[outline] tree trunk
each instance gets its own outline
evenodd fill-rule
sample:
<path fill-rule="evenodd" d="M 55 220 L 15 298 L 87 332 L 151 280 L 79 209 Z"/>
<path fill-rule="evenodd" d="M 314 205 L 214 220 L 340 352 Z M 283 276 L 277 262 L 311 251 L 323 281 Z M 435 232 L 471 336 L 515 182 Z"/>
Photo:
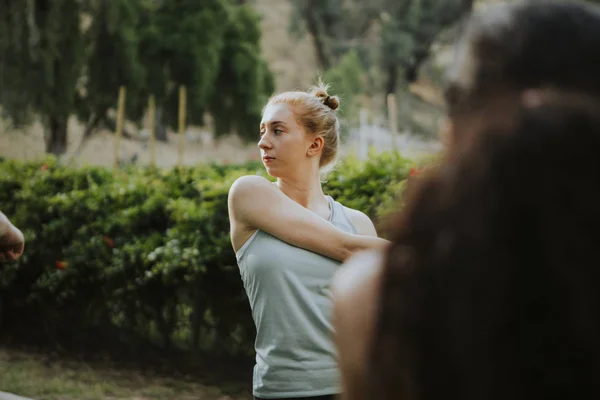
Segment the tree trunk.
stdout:
<path fill-rule="evenodd" d="M 156 322 L 158 332 L 163 342 L 163 346 L 167 349 L 171 349 L 172 347 L 171 334 L 173 330 L 174 326 L 173 322 L 171 320 L 169 310 L 170 312 L 170 308 L 166 303 L 163 296 L 155 298 L 153 306 L 154 314 L 154 318 Z"/>
<path fill-rule="evenodd" d="M 388 68 L 387 76 L 386 91 L 385 96 L 386 94 L 386 100 L 388 94 L 396 93 L 397 88 L 398 74 L 398 66 L 395 64 L 391 64 Z"/>
<path fill-rule="evenodd" d="M 413 61 L 405 70 L 404 76 L 407 83 L 411 83 L 415 82 L 418 78 L 419 70 L 424 62 L 426 61 L 429 56 L 429 49 L 431 44 L 427 42 L 427 46 L 423 46 L 423 50 L 417 51 L 413 54 Z"/>
<path fill-rule="evenodd" d="M 72 162 L 78 157 L 83 149 L 84 145 L 87 141 L 90 138 L 101 121 L 100 114 L 95 114 L 88 122 L 85 129 L 80 142 L 75 151 L 71 157 L 70 162 Z"/>
<path fill-rule="evenodd" d="M 116 131 L 116 119 L 108 116 L 102 121 L 106 127 L 110 132 L 114 134 Z M 121 134 L 123 135 L 121 136 L 128 139 L 132 139 L 137 138 L 123 126 Z"/>
<path fill-rule="evenodd" d="M 309 4 L 305 12 L 305 17 L 307 25 L 309 31 L 313 37 L 318 60 L 320 67 L 324 70 L 328 69 L 330 65 L 329 59 L 325 51 L 325 46 L 323 42 L 322 36 L 319 30 L 318 23 L 315 15 L 315 11 L 317 8 L 317 0 L 310 0 Z"/>
<path fill-rule="evenodd" d="M 191 342 L 191 346 L 192 350 L 196 351 L 200 350 L 201 329 L 204 323 L 204 318 L 205 306 L 202 295 L 199 289 L 194 290 L 194 304 L 192 312 L 190 316 Z M 202 287 L 202 283 L 197 281 L 195 287 L 198 288 Z"/>
<path fill-rule="evenodd" d="M 168 142 L 167 127 L 163 124 L 163 120 L 162 115 L 163 115 L 163 111 L 162 107 L 158 107 L 156 111 L 155 118 L 155 136 L 156 140 L 163 142 Z"/>
<path fill-rule="evenodd" d="M 92 136 L 92 134 L 98 126 L 103 119 L 104 119 L 106 114 L 106 110 L 104 110 L 93 115 L 86 125 L 86 127 L 82 137 L 82 142 L 86 140 L 90 137 Z"/>
<path fill-rule="evenodd" d="M 46 139 L 46 152 L 58 156 L 64 154 L 67 149 L 67 117 L 59 116 L 52 116 L 49 118 L 48 133 Z"/>

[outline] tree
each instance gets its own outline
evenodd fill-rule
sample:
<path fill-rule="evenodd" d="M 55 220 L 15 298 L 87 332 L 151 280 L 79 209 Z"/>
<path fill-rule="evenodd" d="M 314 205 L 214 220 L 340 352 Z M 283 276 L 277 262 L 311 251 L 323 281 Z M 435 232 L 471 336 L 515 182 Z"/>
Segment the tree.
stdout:
<path fill-rule="evenodd" d="M 146 71 L 139 58 L 139 49 L 140 41 L 138 32 L 140 20 L 146 10 L 142 1 L 116 0 L 106 1 L 100 0 L 89 2 L 85 15 L 90 16 L 91 22 L 89 29 L 84 34 L 86 45 L 86 65 L 83 73 L 85 83 L 82 90 L 78 90 L 78 117 L 82 120 L 87 122 L 83 137 L 83 141 L 90 137 L 97 126 L 108 123 L 112 125 L 107 112 L 117 104 L 119 87 L 124 84 L 131 93 L 136 93 L 142 86 Z M 135 110 L 141 99 L 129 96 L 128 104 L 135 104 L 130 109 Z"/>
<path fill-rule="evenodd" d="M 324 79 L 327 84 L 331 85 L 331 91 L 341 97 L 342 103 L 340 110 L 340 115 L 344 120 L 358 117 L 359 113 L 358 104 L 358 97 L 365 91 L 363 86 L 362 79 L 365 72 L 363 68 L 357 50 L 351 50 L 345 54 L 337 65 L 329 69 L 324 75 Z"/>
<path fill-rule="evenodd" d="M 291 30 L 299 35 L 303 35 L 307 30 L 311 36 L 314 44 L 318 62 L 321 69 L 325 70 L 331 67 L 332 63 L 332 54 L 334 43 L 340 37 L 336 33 L 336 29 L 340 25 L 343 18 L 344 9 L 342 7 L 342 0 L 330 0 L 326 1 L 312 0 L 292 0 L 294 7 L 290 25 Z"/>
<path fill-rule="evenodd" d="M 145 101 L 150 94 L 155 95 L 160 121 L 173 127 L 177 127 L 179 102 L 178 91 L 181 84 L 188 88 L 187 110 L 188 122 L 192 124 L 205 125 L 205 116 L 208 112 L 213 117 L 216 135 L 236 132 L 243 137 L 250 138 L 260 120 L 261 107 L 274 89 L 273 77 L 262 56 L 260 45 L 260 29 L 259 18 L 251 6 L 224 0 L 207 0 L 200 2 L 193 0 L 153 3 L 140 21 L 139 33 L 140 37 L 139 51 L 141 63 L 145 66 L 146 72 L 142 88 L 132 95 L 131 101 L 136 104 L 128 116 L 138 120 L 144 111 Z"/>
<path fill-rule="evenodd" d="M 0 104 L 6 117 L 19 127 L 40 116 L 47 133 L 46 151 L 59 155 L 66 151 L 68 118 L 74 114 L 87 123 L 84 140 L 101 124 L 113 124 L 108 111 L 116 105 L 119 86 L 127 86 L 127 118 L 139 122 L 145 110 L 149 94 L 156 97 L 158 120 L 174 127 L 177 123 L 179 101 L 178 90 L 182 84 L 188 88 L 187 109 L 187 123 L 204 125 L 206 111 L 215 114 L 218 134 L 229 128 L 248 135 L 249 122 L 256 123 L 258 106 L 273 89 L 272 77 L 261 54 L 259 20 L 248 6 L 237 0 L 184 0 L 174 1 L 152 0 L 0 0 Z M 237 105 L 234 113 L 225 113 L 216 103 L 230 110 L 224 98 L 235 99 Z"/>
<path fill-rule="evenodd" d="M 85 59 L 84 42 L 81 32 L 81 2 L 76 0 L 30 0 L 22 1 L 1 0 L 0 5 L 0 91 L 1 95 L 0 100 L 5 115 L 15 126 L 22 126 L 32 121 L 35 116 L 41 118 L 45 131 L 46 151 L 59 155 L 66 151 L 68 118 L 73 113 L 75 102 L 75 91 Z"/>
<path fill-rule="evenodd" d="M 312 2 L 308 0 L 294 0 L 295 12 L 292 17 L 291 30 L 300 34 L 307 31 L 312 35 L 321 68 L 327 69 L 335 65 L 346 52 L 357 49 L 367 69 L 374 64 L 386 75 L 385 93 L 395 92 L 400 72 L 408 83 L 415 81 L 420 66 L 429 55 L 431 45 L 441 31 L 455 23 L 473 8 L 473 0 L 374 0 L 367 2 L 356 0 L 341 0 L 322 2 Z M 368 41 L 366 33 L 374 26 L 379 26 L 381 34 L 378 44 L 380 56 L 376 59 L 370 49 L 374 45 Z"/>
<path fill-rule="evenodd" d="M 211 96 L 209 110 L 215 121 L 215 134 L 220 135 L 234 131 L 247 140 L 256 139 L 263 106 L 273 92 L 275 87 L 274 79 L 261 55 L 260 46 L 260 39 L 259 18 L 254 9 L 248 6 L 234 8 L 230 13 L 224 38 L 225 47 L 221 53 L 220 72 L 217 78 L 216 89 Z"/>
<path fill-rule="evenodd" d="M 382 70 L 387 74 L 385 90 L 386 94 L 396 92 L 399 74 L 402 70 L 404 80 L 408 83 L 414 82 L 418 76 L 418 71 L 423 62 L 429 57 L 431 46 L 443 30 L 458 22 L 461 18 L 472 10 L 473 0 L 406 0 L 399 2 L 389 0 L 383 19 L 381 44 L 382 48 L 381 57 Z"/>

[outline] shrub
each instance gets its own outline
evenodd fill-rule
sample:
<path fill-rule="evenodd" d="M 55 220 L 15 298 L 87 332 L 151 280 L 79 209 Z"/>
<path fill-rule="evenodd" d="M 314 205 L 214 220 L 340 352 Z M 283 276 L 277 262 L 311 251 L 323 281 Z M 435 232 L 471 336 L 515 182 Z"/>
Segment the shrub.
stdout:
<path fill-rule="evenodd" d="M 137 341 L 151 341 L 161 346 L 234 352 L 251 352 L 254 328 L 229 237 L 227 206 L 227 192 L 235 179 L 246 174 L 266 175 L 261 165 L 255 163 L 236 166 L 206 166 L 165 171 L 150 169 L 132 169 L 114 173 L 108 169 L 93 167 L 78 169 L 57 165 L 52 158 L 39 163 L 5 161 L 0 164 L 0 202 L 2 209 L 24 233 L 27 243 L 25 253 L 18 263 L 4 266 L 0 271 L 0 291 L 4 307 L 4 331 L 25 330 L 55 343 L 73 340 L 90 332 L 126 332 Z M 361 210 L 375 219 L 384 215 L 392 206 L 414 164 L 397 154 L 391 153 L 372 157 L 364 163 L 349 157 L 332 172 L 324 186 L 324 191 L 345 205 Z"/>

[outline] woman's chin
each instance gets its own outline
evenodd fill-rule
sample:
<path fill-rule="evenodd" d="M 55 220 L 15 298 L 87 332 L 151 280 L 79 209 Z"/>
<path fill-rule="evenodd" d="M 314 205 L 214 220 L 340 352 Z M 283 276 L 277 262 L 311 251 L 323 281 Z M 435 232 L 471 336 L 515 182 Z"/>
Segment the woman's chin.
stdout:
<path fill-rule="evenodd" d="M 280 178 L 280 174 L 277 168 L 273 168 L 272 166 L 265 166 L 266 171 L 269 176 L 276 178 Z"/>
<path fill-rule="evenodd" d="M 268 170 L 268 167 L 266 171 L 268 175 L 275 178 L 279 178 L 279 175 L 275 173 L 269 169 Z"/>

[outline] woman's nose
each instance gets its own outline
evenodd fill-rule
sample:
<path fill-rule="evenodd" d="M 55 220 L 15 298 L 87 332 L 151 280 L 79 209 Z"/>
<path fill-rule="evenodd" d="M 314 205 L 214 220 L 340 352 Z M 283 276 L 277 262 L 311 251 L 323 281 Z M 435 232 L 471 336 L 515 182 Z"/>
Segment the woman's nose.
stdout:
<path fill-rule="evenodd" d="M 267 134 L 264 134 L 261 138 L 258 143 L 258 147 L 261 149 L 266 149 L 271 147 L 271 145 L 269 141 L 268 142 Z"/>

